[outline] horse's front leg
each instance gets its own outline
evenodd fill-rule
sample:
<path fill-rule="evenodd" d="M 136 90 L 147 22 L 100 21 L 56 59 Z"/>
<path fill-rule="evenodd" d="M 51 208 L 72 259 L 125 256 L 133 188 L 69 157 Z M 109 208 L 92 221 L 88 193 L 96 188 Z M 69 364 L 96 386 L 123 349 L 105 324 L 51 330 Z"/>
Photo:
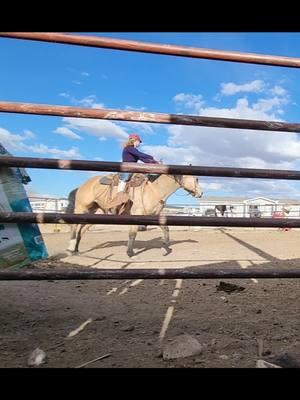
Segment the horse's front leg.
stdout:
<path fill-rule="evenodd" d="M 71 229 L 71 237 L 68 248 L 67 247 L 67 252 L 71 254 L 71 255 L 77 253 L 78 253 L 79 248 L 79 244 L 81 240 L 83 234 L 87 229 L 87 228 L 91 226 L 92 225 L 77 224 L 75 225 L 73 225 Z M 78 231 L 77 229 L 78 227 Z"/>
<path fill-rule="evenodd" d="M 165 256 L 171 253 L 172 249 L 169 247 L 170 243 L 169 232 L 169 227 L 165 225 L 160 225 L 160 227 L 162 230 L 163 234 L 163 238 L 162 247 L 163 255 Z"/>
<path fill-rule="evenodd" d="M 77 234 L 75 247 L 74 252 L 77 253 L 79 252 L 79 245 L 83 235 L 88 229 L 91 225 L 85 225 L 84 224 L 80 225 L 80 226 Z"/>
<path fill-rule="evenodd" d="M 127 251 L 127 255 L 130 257 L 134 256 L 134 253 L 133 248 L 134 244 L 138 229 L 138 225 L 132 225 L 130 228 L 129 233 L 129 237 Z"/>
<path fill-rule="evenodd" d="M 89 224 L 73 224 L 71 227 L 71 232 L 69 244 L 67 251 L 72 254 L 77 253 L 78 253 L 79 249 L 79 245 L 82 237 L 89 227 L 93 225 Z M 90 213 L 103 213 L 103 211 L 97 208 L 99 206 L 89 209 L 85 207 L 77 207 L 74 212 L 77 214 Z"/>
<path fill-rule="evenodd" d="M 85 231 L 86 233 L 90 227 L 94 225 L 92 224 L 81 224 L 77 233 L 76 240 L 76 242 L 74 252 L 77 253 L 79 252 L 79 245 L 83 235 L 84 235 Z M 93 206 L 95 207 L 89 209 L 88 212 L 91 214 L 104 214 L 104 211 L 97 206 Z"/>
<path fill-rule="evenodd" d="M 78 225 L 79 224 L 72 224 L 71 227 L 70 234 L 70 238 L 69 245 L 67 249 L 67 252 L 73 253 L 75 251 L 76 243 L 76 233 Z"/>

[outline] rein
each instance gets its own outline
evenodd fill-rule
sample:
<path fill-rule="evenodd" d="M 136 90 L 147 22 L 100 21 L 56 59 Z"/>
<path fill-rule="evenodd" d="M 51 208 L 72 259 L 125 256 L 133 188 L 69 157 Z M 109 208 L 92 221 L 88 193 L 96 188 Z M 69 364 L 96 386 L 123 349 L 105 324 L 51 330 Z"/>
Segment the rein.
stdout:
<path fill-rule="evenodd" d="M 185 197 L 191 195 L 195 195 L 196 191 L 196 181 L 195 179 L 194 188 L 194 193 L 193 191 L 188 189 L 184 187 L 182 182 L 183 178 L 182 175 L 172 175 L 172 176 L 174 179 L 180 186 L 182 188 L 188 192 L 187 194 L 179 195 L 178 195 L 175 193 L 176 196 L 181 197 Z"/>

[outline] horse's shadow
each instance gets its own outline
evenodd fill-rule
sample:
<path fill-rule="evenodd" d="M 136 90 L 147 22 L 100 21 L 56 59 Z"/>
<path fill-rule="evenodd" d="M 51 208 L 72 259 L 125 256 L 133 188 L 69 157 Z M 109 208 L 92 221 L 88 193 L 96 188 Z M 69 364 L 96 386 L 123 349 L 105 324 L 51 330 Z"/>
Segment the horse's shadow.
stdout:
<path fill-rule="evenodd" d="M 140 249 L 140 251 L 135 251 L 135 255 L 140 254 L 148 250 L 155 249 L 161 249 L 163 246 L 162 237 L 157 237 L 150 240 L 144 241 L 140 240 L 136 240 L 134 244 L 134 250 Z M 108 241 L 88 249 L 88 250 L 79 253 L 82 255 L 86 254 L 94 250 L 109 248 L 122 246 L 127 247 L 128 242 L 124 240 L 120 241 Z M 183 243 L 199 243 L 195 240 L 189 239 L 183 240 L 170 240 L 169 246 L 171 246 Z M 170 249 L 170 253 L 171 251 L 173 249 Z"/>

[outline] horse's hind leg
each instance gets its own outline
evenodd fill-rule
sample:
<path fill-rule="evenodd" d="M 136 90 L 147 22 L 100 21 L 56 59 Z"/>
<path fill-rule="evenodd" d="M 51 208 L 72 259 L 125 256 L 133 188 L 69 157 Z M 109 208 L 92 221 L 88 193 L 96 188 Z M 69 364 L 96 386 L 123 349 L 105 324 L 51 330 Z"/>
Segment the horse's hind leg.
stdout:
<path fill-rule="evenodd" d="M 163 236 L 163 240 L 162 245 L 163 255 L 165 256 L 169 254 L 173 250 L 169 247 L 170 243 L 169 232 L 169 227 L 165 225 L 160 225 L 161 230 L 162 228 Z"/>
<path fill-rule="evenodd" d="M 81 224 L 78 231 L 76 238 L 76 241 L 74 251 L 76 253 L 78 253 L 79 248 L 79 244 L 83 235 L 87 229 L 88 229 L 90 225 L 85 225 Z"/>
<path fill-rule="evenodd" d="M 130 228 L 129 233 L 129 237 L 127 251 L 127 255 L 130 257 L 134 256 L 134 253 L 133 248 L 134 244 L 138 229 L 138 225 L 132 225 Z"/>
<path fill-rule="evenodd" d="M 78 253 L 79 249 L 79 245 L 83 235 L 93 224 L 81 224 L 79 227 L 76 237 L 74 252 Z M 89 208 L 86 212 L 90 213 L 91 214 L 103 214 L 104 212 L 96 205 L 92 206 L 94 207 Z"/>
<path fill-rule="evenodd" d="M 78 224 L 72 224 L 71 229 L 70 240 L 69 245 L 67 249 L 67 251 L 73 253 L 78 252 L 79 243 L 82 236 L 82 228 L 86 225 Z M 83 207 L 76 207 L 74 211 L 75 214 L 79 214 L 88 213 L 89 211 L 87 208 Z M 79 228 L 77 232 L 77 230 L 78 226 Z"/>
<path fill-rule="evenodd" d="M 76 241 L 76 233 L 78 225 L 79 224 L 72 224 L 71 227 L 70 234 L 70 238 L 69 245 L 67 249 L 67 251 L 73 253 L 75 251 Z"/>
<path fill-rule="evenodd" d="M 78 253 L 79 245 L 80 242 L 83 235 L 88 229 L 88 228 L 92 226 L 91 224 L 75 224 L 77 225 L 73 225 L 71 229 L 71 238 L 69 243 L 69 247 L 67 249 L 68 252 L 74 253 Z M 78 231 L 76 234 L 77 228 L 78 227 Z"/>

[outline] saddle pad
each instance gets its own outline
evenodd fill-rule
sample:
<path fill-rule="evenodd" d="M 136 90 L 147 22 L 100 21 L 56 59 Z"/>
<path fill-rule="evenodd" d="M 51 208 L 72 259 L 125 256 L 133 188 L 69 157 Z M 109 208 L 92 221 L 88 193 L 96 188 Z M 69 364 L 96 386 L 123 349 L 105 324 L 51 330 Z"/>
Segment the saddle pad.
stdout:
<path fill-rule="evenodd" d="M 135 174 L 131 179 L 129 182 L 129 187 L 136 187 L 140 186 L 145 180 L 147 176 L 149 180 L 151 181 L 149 182 L 153 182 L 161 175 L 159 174 L 149 174 L 145 176 L 142 174 Z M 104 176 L 99 179 L 100 184 L 107 185 L 111 185 L 112 181 L 113 178 L 110 176 Z M 114 182 L 114 186 L 118 184 L 118 181 L 115 176 Z"/>
<path fill-rule="evenodd" d="M 112 179 L 105 176 L 101 177 L 99 180 L 100 184 L 106 185 L 110 185 L 112 183 Z"/>
<path fill-rule="evenodd" d="M 119 182 L 119 174 L 111 174 L 109 175 L 100 177 L 99 182 L 104 185 L 111 185 L 113 182 L 113 186 L 117 186 Z"/>

